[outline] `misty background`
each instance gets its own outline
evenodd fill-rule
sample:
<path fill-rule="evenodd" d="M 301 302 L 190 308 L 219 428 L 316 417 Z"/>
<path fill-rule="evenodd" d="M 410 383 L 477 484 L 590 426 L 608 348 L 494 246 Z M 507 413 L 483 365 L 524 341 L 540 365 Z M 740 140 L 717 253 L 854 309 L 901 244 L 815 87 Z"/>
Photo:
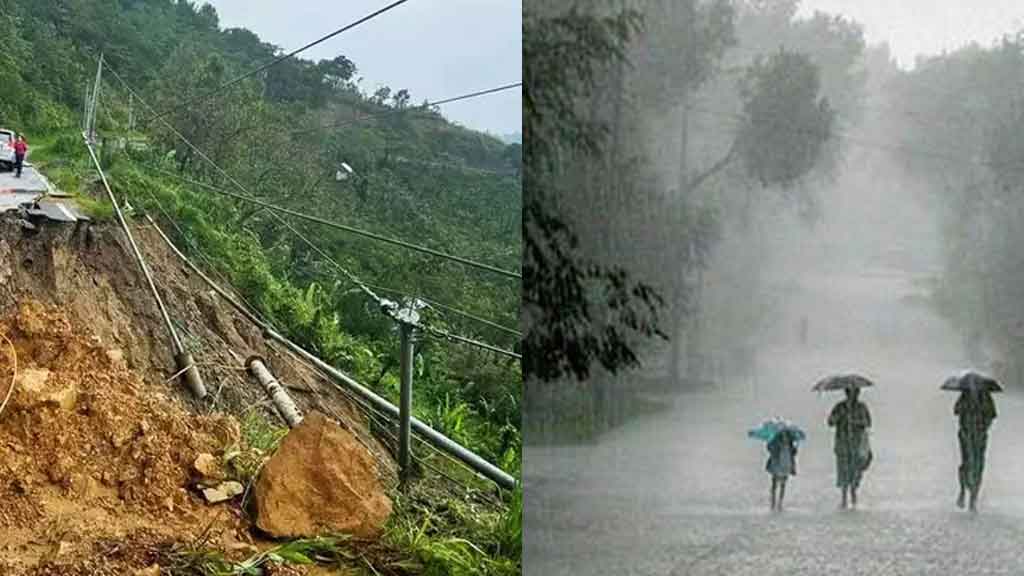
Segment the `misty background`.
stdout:
<path fill-rule="evenodd" d="M 1019 6 L 957 6 L 781 0 L 570 3 L 527 1 L 523 37 L 527 83 L 537 105 L 524 119 L 527 135 L 526 214 L 527 276 L 541 287 L 523 298 L 529 337 L 560 370 L 526 370 L 524 475 L 527 495 L 524 573 L 664 574 L 921 573 L 1010 570 L 1020 562 L 1011 544 L 1024 528 L 1024 495 L 1015 484 L 1024 464 L 1017 455 L 1024 328 L 1023 214 L 1024 43 Z M 874 413 L 878 459 L 868 474 L 864 511 L 852 520 L 836 516 L 831 436 L 823 421 L 836 397 L 816 397 L 809 389 L 823 375 L 848 371 L 865 373 L 879 384 L 863 396 Z M 957 451 L 951 396 L 937 391 L 944 377 L 969 366 L 990 372 L 1008 387 L 991 444 L 982 517 L 970 525 L 954 512 Z M 745 430 L 778 413 L 809 429 L 791 512 L 781 520 L 768 516 L 763 447 L 745 439 Z M 569 72 L 561 76 L 544 56 L 558 51 Z M 558 299 L 578 288 L 586 307 Z M 577 267 L 579 280 L 549 270 Z M 647 286 L 663 299 L 645 297 Z"/>

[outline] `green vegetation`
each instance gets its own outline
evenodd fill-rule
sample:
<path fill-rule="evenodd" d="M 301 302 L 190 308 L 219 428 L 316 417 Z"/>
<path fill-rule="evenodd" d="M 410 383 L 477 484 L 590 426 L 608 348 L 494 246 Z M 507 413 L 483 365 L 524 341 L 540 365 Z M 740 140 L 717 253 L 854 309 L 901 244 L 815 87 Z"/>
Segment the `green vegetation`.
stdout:
<path fill-rule="evenodd" d="M 749 346 L 765 308 L 757 221 L 782 208 L 813 218 L 816 200 L 809 184 L 831 177 L 841 156 L 834 130 L 856 116 L 864 77 L 857 72 L 864 44 L 859 25 L 823 14 L 798 19 L 796 0 L 740 1 L 684 0 L 625 7 L 621 2 L 537 2 L 524 13 L 524 130 L 527 135 L 524 162 L 524 288 L 526 407 L 530 441 L 556 441 L 587 438 L 623 420 L 623 392 L 643 388 L 644 373 L 627 373 L 652 358 L 667 357 L 665 388 L 678 389 L 700 383 L 706 356 L 718 348 Z M 732 265 L 736 276 L 707 290 L 704 275 L 714 260 L 716 273 Z M 632 403 L 626 414 L 646 410 L 641 401 Z M 726 240 L 733 254 L 721 254 Z"/>
<path fill-rule="evenodd" d="M 900 159 L 909 172 L 932 191 L 927 200 L 941 217 L 941 230 L 944 242 L 944 269 L 933 293 L 935 303 L 964 337 L 973 363 L 982 366 L 990 362 L 999 379 L 1018 383 L 1024 373 L 1024 310 L 1017 286 L 1024 280 L 1021 244 L 1024 239 L 1019 219 L 1024 207 L 1024 150 L 1020 136 L 1024 123 L 1023 100 L 1017 87 L 1024 70 L 1024 32 L 1016 32 L 985 48 L 974 44 L 946 54 L 921 59 L 912 72 L 899 71 L 887 53 L 880 53 L 871 72 L 880 79 L 881 100 L 900 113 L 894 117 L 892 134 L 899 134 Z"/>
<path fill-rule="evenodd" d="M 353 78 L 356 66 L 341 56 L 326 62 L 289 61 L 270 70 L 266 78 L 242 84 L 206 104 L 193 105 L 168 115 L 169 121 L 260 198 L 340 222 L 514 270 L 520 261 L 520 195 L 516 167 L 520 148 L 447 123 L 436 110 L 409 110 L 336 130 L 318 130 L 314 127 L 360 114 L 399 112 L 409 107 L 409 93 L 363 95 Z M 107 62 L 158 109 L 166 110 L 273 56 L 276 49 L 244 30 L 219 30 L 213 9 L 164 0 L 112 3 L 95 0 L 68 5 L 50 0 L 31 5 L 6 0 L 0 18 L 16 34 L 0 65 L 0 75 L 18 80 L 0 94 L 0 118 L 30 134 L 34 156 L 59 188 L 85 196 L 94 192 L 94 177 L 77 133 L 83 86 L 95 70 L 93 58 L 103 51 Z M 98 116 L 103 160 L 116 193 L 137 208 L 155 213 L 158 200 L 220 269 L 273 323 L 329 361 L 394 398 L 397 393 L 397 334 L 389 322 L 344 278 L 262 210 L 183 182 L 176 175 L 222 185 L 203 163 L 155 122 L 136 131 L 148 138 L 148 147 L 121 149 L 118 140 L 128 135 L 128 95 L 107 75 Z M 519 366 L 486 352 L 427 338 L 420 344 L 416 386 L 418 416 L 454 435 L 495 462 L 513 446 L 519 423 Z M 370 283 L 430 297 L 511 327 L 518 324 L 519 283 L 329 229 L 312 230 L 305 222 L 299 226 L 348 269 Z M 517 343 L 513 336 L 442 310 L 426 312 L 430 324 L 512 349 Z M 336 183 L 335 173 L 343 160 L 356 170 L 354 178 Z M 105 199 L 99 194 L 85 207 L 102 215 Z M 133 113 L 140 119 L 149 114 L 135 101 Z M 398 156 L 447 166 L 396 161 Z M 508 176 L 477 172 L 472 169 L 496 170 Z M 290 135 L 295 127 L 310 131 Z"/>
<path fill-rule="evenodd" d="M 175 138 L 137 98 L 133 101 L 112 75 L 115 71 L 158 111 L 172 110 L 165 119 L 259 198 L 289 208 L 511 270 L 518 270 L 521 256 L 520 144 L 506 145 L 495 138 L 447 123 L 438 110 L 415 107 L 407 90 L 382 89 L 368 95 L 360 88 L 355 64 L 343 56 L 317 62 L 293 58 L 205 102 L 182 107 L 181 103 L 273 58 L 281 51 L 245 29 L 221 30 L 214 9 L 181 0 L 84 0 L 77 2 L 0 0 L 0 27 L 8 32 L 0 59 L 0 123 L 28 134 L 33 158 L 58 188 L 78 196 L 85 210 L 98 219 L 109 218 L 112 209 L 98 185 L 79 133 L 84 86 L 92 80 L 100 53 L 107 64 L 97 117 L 102 162 L 117 198 L 160 220 L 165 209 L 188 237 L 175 240 L 194 257 L 197 246 L 264 317 L 303 346 L 396 402 L 398 397 L 398 335 L 394 326 L 358 288 L 264 211 L 184 180 L 228 187 L 215 171 Z M 481 350 L 424 336 L 418 344 L 414 387 L 416 416 L 512 473 L 519 474 L 521 453 L 521 371 L 518 362 Z M 330 229 L 293 222 L 342 265 L 391 300 L 404 298 L 388 288 L 439 301 L 505 326 L 518 327 L 519 282 Z M 509 349 L 518 348 L 518 337 L 443 309 L 424 310 L 429 325 Z M 452 558 L 518 567 L 519 550 L 473 543 L 465 554 Z M 334 178 L 343 161 L 356 171 L 341 182 Z M 388 114 L 352 125 L 354 116 Z M 254 429 L 251 436 L 273 438 Z"/>

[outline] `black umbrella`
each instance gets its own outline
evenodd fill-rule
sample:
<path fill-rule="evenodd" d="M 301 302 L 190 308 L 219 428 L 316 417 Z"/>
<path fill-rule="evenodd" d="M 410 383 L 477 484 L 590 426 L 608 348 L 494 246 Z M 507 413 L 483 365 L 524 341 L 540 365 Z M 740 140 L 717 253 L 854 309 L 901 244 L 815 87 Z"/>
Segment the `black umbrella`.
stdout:
<path fill-rule="evenodd" d="M 832 375 L 817 382 L 812 389 L 814 391 L 836 390 L 854 388 L 862 388 L 874 386 L 872 382 L 865 377 L 855 374 Z"/>
<path fill-rule="evenodd" d="M 945 381 L 941 387 L 942 390 L 958 391 L 971 390 L 982 390 L 990 392 L 1002 392 L 1003 388 L 994 378 L 984 375 L 972 370 L 968 370 L 949 378 Z"/>

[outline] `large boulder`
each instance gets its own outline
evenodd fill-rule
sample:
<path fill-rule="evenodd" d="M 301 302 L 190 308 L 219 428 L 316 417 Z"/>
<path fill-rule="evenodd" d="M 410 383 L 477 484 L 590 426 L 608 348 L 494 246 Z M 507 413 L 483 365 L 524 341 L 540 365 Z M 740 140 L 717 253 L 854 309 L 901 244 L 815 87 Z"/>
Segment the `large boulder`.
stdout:
<path fill-rule="evenodd" d="M 326 533 L 342 533 L 368 538 L 379 537 L 392 510 L 392 503 L 385 493 L 379 478 L 374 458 L 353 435 L 319 413 L 313 412 L 284 438 L 275 454 L 266 462 L 254 488 L 257 527 L 274 537 L 308 537 Z"/>

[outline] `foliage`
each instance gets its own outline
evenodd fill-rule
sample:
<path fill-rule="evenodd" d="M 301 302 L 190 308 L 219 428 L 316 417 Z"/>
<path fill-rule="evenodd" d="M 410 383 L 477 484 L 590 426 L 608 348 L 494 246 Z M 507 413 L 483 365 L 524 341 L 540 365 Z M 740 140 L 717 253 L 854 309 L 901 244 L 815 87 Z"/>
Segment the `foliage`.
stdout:
<path fill-rule="evenodd" d="M 921 60 L 913 71 L 897 75 L 888 86 L 895 107 L 914 110 L 898 131 L 903 137 L 902 159 L 908 170 L 935 191 L 931 199 L 942 215 L 945 267 L 934 298 L 976 350 L 985 345 L 996 352 L 996 362 L 1006 362 L 1015 370 L 1021 370 L 1020 354 L 1024 347 L 1024 308 L 1020 306 L 1022 271 L 1019 219 L 1024 210 L 1024 151 L 1019 142 L 1019 132 L 1024 125 L 1023 102 L 1015 90 L 1024 69 L 1024 33 L 1006 37 L 991 48 L 971 46 L 940 56 Z M 976 355 L 971 361 L 983 361 Z"/>
<path fill-rule="evenodd" d="M 499 576 L 521 574 L 523 496 L 520 488 L 511 495 L 511 502 L 500 511 L 488 506 L 432 493 L 427 497 L 415 490 L 408 496 L 400 496 L 396 499 L 395 512 L 383 539 L 388 545 L 413 557 L 420 563 L 421 573 L 427 576 L 439 575 L 468 576 L 472 575 Z M 429 507 L 419 502 L 433 502 Z"/>
<path fill-rule="evenodd" d="M 78 194 L 97 216 L 108 210 L 77 132 L 85 87 L 95 76 L 100 53 L 106 64 L 97 117 L 107 175 L 119 201 L 125 198 L 136 210 L 163 219 L 163 209 L 184 231 L 175 240 L 193 256 L 207 255 L 215 271 L 225 277 L 280 331 L 390 399 L 397 400 L 398 338 L 390 321 L 352 283 L 267 212 L 187 181 L 231 189 L 232 185 L 185 145 L 153 113 L 166 112 L 165 118 L 251 192 L 263 200 L 390 237 L 399 238 L 514 271 L 521 263 L 521 187 L 517 164 L 522 148 L 447 122 L 437 110 L 412 110 L 413 94 L 397 88 L 379 103 L 358 88 L 356 64 L 343 55 L 316 62 L 293 58 L 209 98 L 203 98 L 223 82 L 270 60 L 281 51 L 245 29 L 221 30 L 214 8 L 176 0 L 33 0 L 0 0 L 0 24 L 8 34 L 0 59 L 0 124 L 27 132 L 36 159 L 59 188 Z M 425 338 L 417 350 L 416 410 L 456 428 L 468 448 L 518 473 L 521 373 L 518 363 L 458 344 Z M 513 281 L 345 233 L 303 225 L 298 228 L 346 269 L 374 285 L 436 300 L 509 327 L 518 324 L 520 286 Z M 518 338 L 437 307 L 424 312 L 424 321 L 435 327 L 512 349 Z M 252 430 L 250 442 L 268 449 L 277 432 Z M 353 167 L 359 177 L 339 182 L 333 178 L 342 161 Z M 140 95 L 133 99 L 114 77 L 115 72 Z M 252 460 L 239 459 L 243 475 L 253 475 Z M 354 117 L 386 113 L 375 120 L 350 123 Z M 399 301 L 405 296 L 380 289 L 380 294 Z M 121 150 L 121 137 L 137 144 Z"/>
<path fill-rule="evenodd" d="M 739 138 L 743 158 L 748 174 L 765 186 L 774 184 L 789 186 L 808 173 L 818 163 L 824 144 L 829 138 L 834 115 L 826 99 L 819 97 L 819 70 L 805 55 L 781 50 L 766 60 L 759 60 L 750 68 L 744 92 L 744 108 L 746 120 Z"/>
<path fill-rule="evenodd" d="M 589 16 L 574 10 L 563 16 L 542 18 L 528 14 L 524 20 L 524 51 L 526 78 L 524 93 L 525 176 L 524 181 L 524 274 L 523 311 L 527 328 L 523 345 L 527 376 L 550 381 L 568 374 L 585 380 L 595 360 L 611 371 L 637 364 L 637 356 L 628 340 L 633 333 L 664 336 L 657 327 L 655 315 L 662 302 L 651 287 L 629 280 L 624 270 L 595 264 L 579 254 L 577 237 L 557 214 L 551 212 L 550 199 L 559 192 L 551 187 L 561 167 L 558 160 L 568 154 L 598 155 L 607 135 L 607 125 L 586 119 L 578 109 L 578 98 L 594 86 L 599 66 L 624 57 L 624 44 L 639 27 L 639 17 L 628 11 L 613 17 Z M 605 308 L 618 317 L 597 318 L 597 308 Z"/>

